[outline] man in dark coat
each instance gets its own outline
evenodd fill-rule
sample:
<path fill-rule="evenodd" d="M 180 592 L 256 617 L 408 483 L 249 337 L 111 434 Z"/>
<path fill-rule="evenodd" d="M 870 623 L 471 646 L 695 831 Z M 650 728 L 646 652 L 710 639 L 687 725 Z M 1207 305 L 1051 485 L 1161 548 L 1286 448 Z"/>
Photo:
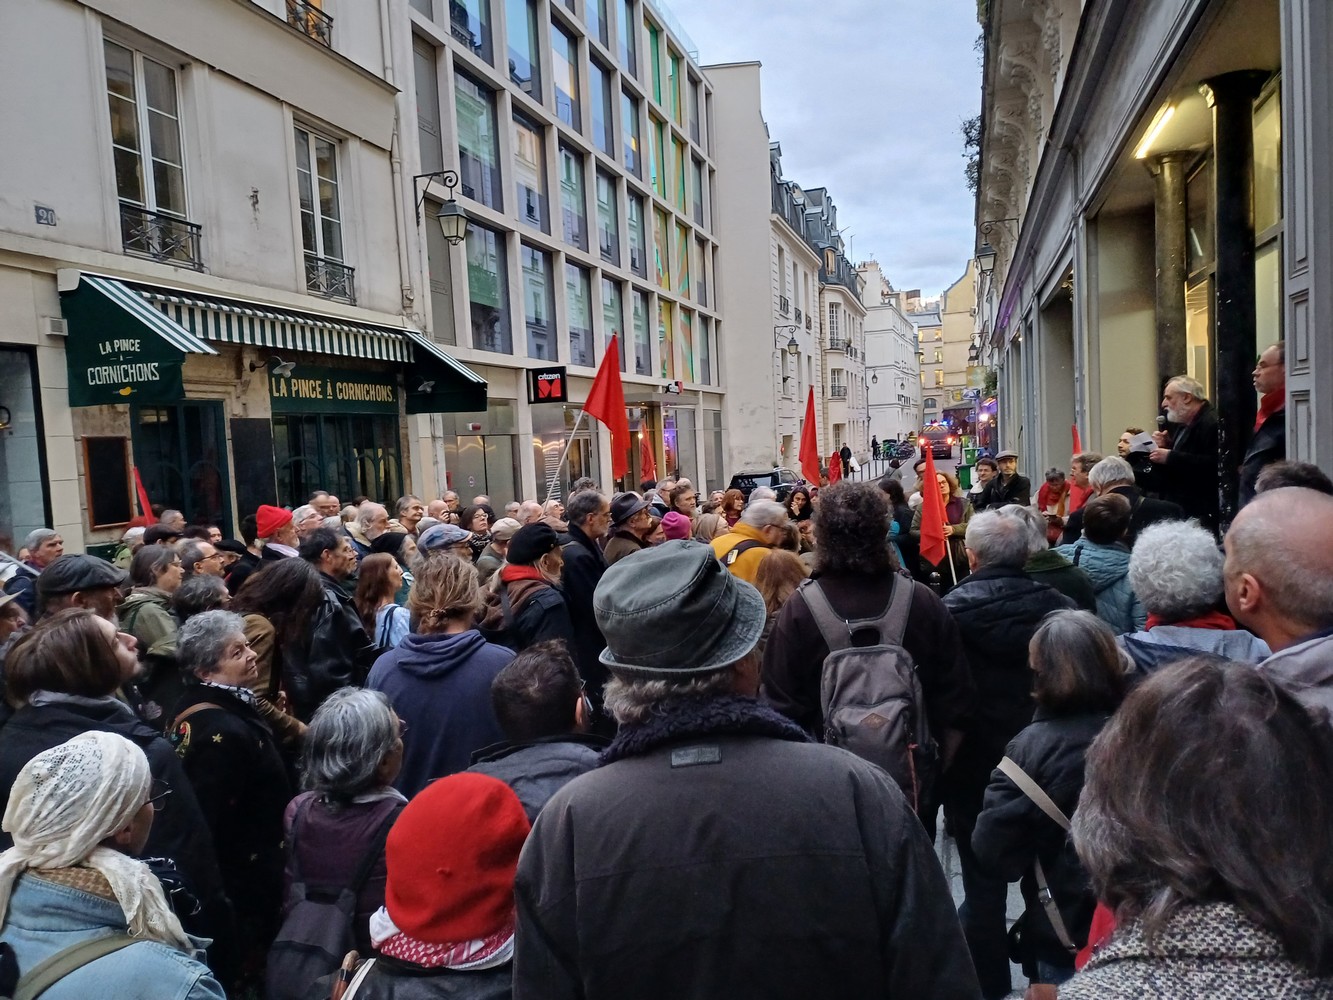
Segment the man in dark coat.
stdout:
<path fill-rule="evenodd" d="M 1205 388 L 1191 377 L 1182 375 L 1171 379 L 1166 385 L 1162 402 L 1170 431 L 1160 430 L 1152 435 L 1157 446 L 1149 455 L 1149 459 L 1156 467 L 1154 481 L 1159 484 L 1162 498 L 1177 504 L 1215 533 L 1218 525 L 1219 507 L 1217 467 L 1219 444 L 1217 415 L 1205 395 Z"/>
<path fill-rule="evenodd" d="M 1125 459 L 1118 456 L 1111 456 L 1100 460 L 1088 472 L 1089 484 L 1096 496 L 1114 493 L 1124 496 L 1131 505 L 1131 518 L 1123 540 L 1124 544 L 1132 549 L 1139 533 L 1149 525 L 1163 521 L 1187 520 L 1187 513 L 1177 504 L 1145 496 L 1144 491 L 1136 485 L 1133 466 Z M 1062 544 L 1073 544 L 1082 538 L 1083 513 L 1082 508 L 1069 515 L 1062 538 Z"/>
<path fill-rule="evenodd" d="M 596 616 L 609 647 L 601 657 L 613 675 L 607 694 L 621 728 L 598 768 L 561 788 L 542 809 L 520 859 L 515 888 L 517 911 L 513 1000 L 678 1000 L 693 997 L 762 997 L 768 1000 L 923 997 L 974 1000 L 978 992 L 947 885 L 929 841 L 897 786 L 883 770 L 839 749 L 812 742 L 800 727 L 756 701 L 759 665 L 753 652 L 766 622 L 765 604 L 753 587 L 724 570 L 707 545 L 676 539 L 611 566 L 596 592 Z"/>
<path fill-rule="evenodd" d="M 546 641 L 527 648 L 497 674 L 491 685 L 492 708 L 507 740 L 474 752 L 471 770 L 502 780 L 516 792 L 530 821 L 534 822 L 546 802 L 566 783 L 598 766 L 599 753 L 609 744 L 605 738 L 586 734 L 594 712 L 565 641 Z"/>
<path fill-rule="evenodd" d="M 627 556 L 649 547 L 646 538 L 652 527 L 651 503 L 632 491 L 617 495 L 611 502 L 611 511 L 613 532 L 607 541 L 603 551 L 608 566 Z"/>
<path fill-rule="evenodd" d="M 573 656 L 595 704 L 599 705 L 608 673 L 599 659 L 605 644 L 593 611 L 593 594 L 607 567 L 606 561 L 598 543 L 609 529 L 611 521 L 610 505 L 606 497 L 596 489 L 586 489 L 571 498 L 565 512 L 568 523 L 569 542 L 564 545 L 564 563 L 562 586 L 574 630 Z"/>
<path fill-rule="evenodd" d="M 1240 473 L 1240 491 L 1239 502 L 1242 507 L 1254 498 L 1256 479 L 1265 466 L 1285 459 L 1285 404 L 1286 400 L 1285 379 L 1285 347 L 1282 341 L 1267 348 L 1260 356 L 1253 373 L 1254 386 L 1260 397 L 1258 412 L 1253 436 L 1244 457 Z"/>
<path fill-rule="evenodd" d="M 357 564 L 355 553 L 346 535 L 326 528 L 314 530 L 301 544 L 299 555 L 319 570 L 325 600 L 314 623 L 306 658 L 301 660 L 302 650 L 284 650 L 283 677 L 293 714 L 307 723 L 326 695 L 346 685 L 363 683 L 379 652 L 366 632 L 353 603 L 342 584 L 355 571 Z"/>
<path fill-rule="evenodd" d="M 1048 586 L 1031 580 L 1022 569 L 1032 550 L 1034 532 L 1023 508 L 978 513 L 967 526 L 966 543 L 971 574 L 943 598 L 960 630 L 978 694 L 975 711 L 964 727 L 964 738 L 952 765 L 944 776 L 943 799 L 947 828 L 956 840 L 966 899 L 958 911 L 986 1000 L 1004 997 L 1011 989 L 1006 920 L 1007 883 L 983 874 L 971 849 L 971 837 L 987 785 L 1010 740 L 1032 721 L 1034 705 L 1027 646 L 1041 621 L 1050 611 L 1075 608 L 1074 602 Z"/>
<path fill-rule="evenodd" d="M 1010 504 L 1025 506 L 1031 504 L 1032 494 L 1031 485 L 1028 478 L 1017 473 L 1018 454 L 1014 451 L 1007 448 L 994 457 L 998 472 L 986 485 L 981 496 L 974 504 L 974 510 L 990 509 Z"/>

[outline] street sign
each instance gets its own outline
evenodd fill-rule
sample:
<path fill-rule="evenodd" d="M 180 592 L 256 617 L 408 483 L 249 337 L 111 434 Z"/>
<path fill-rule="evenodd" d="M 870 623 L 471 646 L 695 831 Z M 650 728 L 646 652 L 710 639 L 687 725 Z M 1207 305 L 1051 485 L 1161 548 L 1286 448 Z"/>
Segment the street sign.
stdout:
<path fill-rule="evenodd" d="M 542 403 L 565 403 L 568 398 L 568 391 L 566 369 L 564 366 L 529 369 L 529 404 Z"/>

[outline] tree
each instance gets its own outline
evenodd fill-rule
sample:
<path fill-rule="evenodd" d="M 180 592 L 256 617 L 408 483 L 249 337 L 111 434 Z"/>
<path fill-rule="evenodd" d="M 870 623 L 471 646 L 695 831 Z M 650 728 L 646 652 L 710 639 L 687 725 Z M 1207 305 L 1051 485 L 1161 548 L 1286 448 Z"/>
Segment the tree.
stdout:
<path fill-rule="evenodd" d="M 964 141 L 963 156 L 965 160 L 965 175 L 969 191 L 976 195 L 979 184 L 981 137 L 982 129 L 981 114 L 971 118 L 962 120 L 959 129 Z"/>

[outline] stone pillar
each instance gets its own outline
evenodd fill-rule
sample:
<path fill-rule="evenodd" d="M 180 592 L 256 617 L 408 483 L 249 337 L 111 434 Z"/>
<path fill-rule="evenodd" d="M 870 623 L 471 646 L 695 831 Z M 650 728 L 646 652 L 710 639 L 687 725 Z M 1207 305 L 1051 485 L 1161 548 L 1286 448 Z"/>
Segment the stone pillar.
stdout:
<path fill-rule="evenodd" d="M 1219 524 L 1224 531 L 1237 510 L 1239 465 L 1254 423 L 1257 403 L 1250 375 L 1256 358 L 1253 192 L 1253 102 L 1270 75 L 1267 71 L 1238 71 L 1211 78 L 1199 86 L 1213 113 L 1213 129 L 1216 261 L 1214 270 L 1216 406 L 1219 418 Z"/>
<path fill-rule="evenodd" d="M 1185 166 L 1195 154 L 1184 152 L 1168 152 L 1151 157 L 1145 164 L 1154 178 L 1154 216 L 1156 283 L 1155 306 L 1158 391 L 1162 390 L 1167 380 L 1187 370 L 1185 285 L 1187 277 Z"/>

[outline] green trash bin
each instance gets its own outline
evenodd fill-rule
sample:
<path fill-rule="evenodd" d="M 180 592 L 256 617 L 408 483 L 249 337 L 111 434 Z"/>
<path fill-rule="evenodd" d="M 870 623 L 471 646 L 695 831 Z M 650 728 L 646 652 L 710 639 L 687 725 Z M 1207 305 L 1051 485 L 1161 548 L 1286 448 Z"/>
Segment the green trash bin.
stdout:
<path fill-rule="evenodd" d="M 968 465 L 958 465 L 955 470 L 959 483 L 963 490 L 970 490 L 972 484 L 971 480 L 972 466 Z"/>
<path fill-rule="evenodd" d="M 974 466 L 977 461 L 980 449 L 975 446 L 966 446 L 962 448 L 962 464 L 966 466 Z"/>

